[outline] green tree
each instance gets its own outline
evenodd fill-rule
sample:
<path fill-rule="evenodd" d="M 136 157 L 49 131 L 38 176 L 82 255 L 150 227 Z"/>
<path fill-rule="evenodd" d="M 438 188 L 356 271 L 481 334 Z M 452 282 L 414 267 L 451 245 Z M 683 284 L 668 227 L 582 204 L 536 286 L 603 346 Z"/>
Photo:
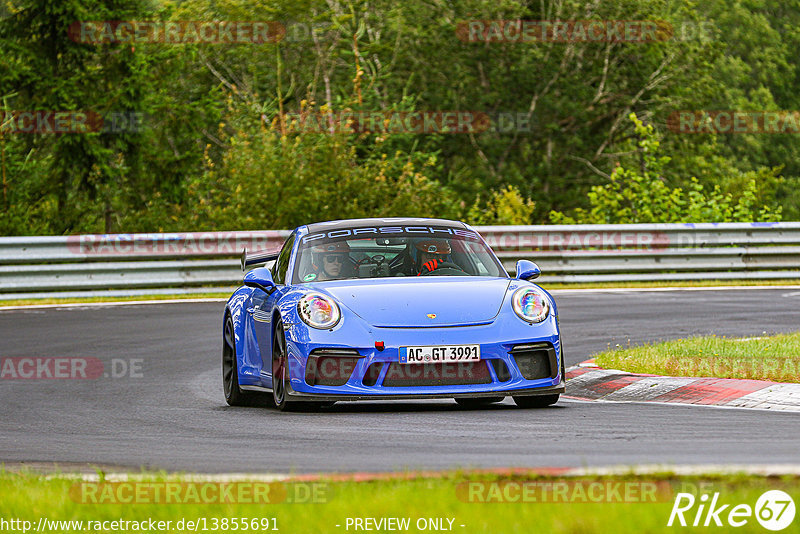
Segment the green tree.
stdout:
<path fill-rule="evenodd" d="M 479 196 L 468 212 L 467 219 L 469 223 L 479 225 L 524 225 L 531 224 L 535 203 L 530 199 L 523 198 L 518 189 L 513 186 L 508 186 L 492 192 L 489 198 L 484 205 Z"/>
<path fill-rule="evenodd" d="M 554 210 L 550 215 L 551 221 L 557 224 L 602 224 L 637 223 L 779 221 L 781 217 L 781 207 L 773 211 L 769 206 L 758 205 L 756 177 L 751 178 L 742 192 L 736 197 L 729 193 L 723 193 L 717 185 L 709 192 L 693 177 L 687 189 L 668 186 L 664 175 L 671 158 L 659 155 L 660 141 L 652 125 L 646 125 L 632 113 L 629 118 L 633 122 L 637 138 L 636 144 L 639 163 L 638 167 L 625 168 L 621 165 L 616 167 L 610 176 L 607 184 L 594 186 L 588 194 L 590 209 L 577 208 L 571 216 Z M 762 175 L 773 176 L 779 169 L 762 169 Z"/>
<path fill-rule="evenodd" d="M 353 217 L 434 216 L 458 218 L 463 207 L 449 190 L 430 178 L 429 173 L 436 163 L 436 156 L 418 152 L 385 154 L 377 150 L 367 158 L 359 157 L 347 134 L 307 133 L 286 133 L 279 117 L 271 121 L 239 129 L 225 141 L 230 145 L 219 165 L 208 157 L 205 171 L 189 188 L 189 213 L 192 227 L 201 229 L 224 228 L 239 229 L 290 228 L 311 222 Z M 307 113 L 317 113 L 313 108 Z"/>

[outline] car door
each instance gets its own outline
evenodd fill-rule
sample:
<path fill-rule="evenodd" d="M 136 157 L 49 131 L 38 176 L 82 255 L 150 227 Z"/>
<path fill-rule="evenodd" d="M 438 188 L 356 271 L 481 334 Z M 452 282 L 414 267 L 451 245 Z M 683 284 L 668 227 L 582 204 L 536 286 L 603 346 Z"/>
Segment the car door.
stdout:
<path fill-rule="evenodd" d="M 254 292 L 252 300 L 252 307 L 249 311 L 252 315 L 256 339 L 261 357 L 261 368 L 260 375 L 262 383 L 267 387 L 271 387 L 273 330 L 274 326 L 272 322 L 273 311 L 287 289 L 286 276 L 296 235 L 292 234 L 284 244 L 275 263 L 272 268 L 273 279 L 276 284 L 276 290 L 267 295 L 265 292 L 258 290 Z"/>

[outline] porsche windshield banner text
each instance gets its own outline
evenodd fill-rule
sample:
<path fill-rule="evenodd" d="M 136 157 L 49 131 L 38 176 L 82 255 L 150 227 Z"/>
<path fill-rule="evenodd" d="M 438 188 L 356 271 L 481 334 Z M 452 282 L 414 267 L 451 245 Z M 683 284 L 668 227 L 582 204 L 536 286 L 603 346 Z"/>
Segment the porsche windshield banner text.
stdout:
<path fill-rule="evenodd" d="M 379 235 L 390 234 L 395 237 L 400 236 L 408 236 L 419 237 L 425 235 L 442 235 L 459 236 L 467 239 L 478 240 L 480 236 L 475 232 L 454 228 L 427 226 L 388 226 L 384 227 L 371 227 L 344 229 L 327 232 L 310 234 L 303 237 L 302 241 L 304 244 L 322 239 L 332 239 L 354 237 L 364 234 L 365 237 Z"/>

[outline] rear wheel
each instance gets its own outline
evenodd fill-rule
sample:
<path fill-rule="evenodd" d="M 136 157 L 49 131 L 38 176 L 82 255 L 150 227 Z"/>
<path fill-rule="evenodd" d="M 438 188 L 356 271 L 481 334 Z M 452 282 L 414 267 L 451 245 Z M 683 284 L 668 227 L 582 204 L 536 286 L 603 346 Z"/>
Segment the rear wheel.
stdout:
<path fill-rule="evenodd" d="M 455 398 L 456 403 L 461 406 L 467 408 L 474 408 L 483 407 L 495 403 L 503 401 L 505 397 L 475 397 L 471 398 Z"/>
<path fill-rule="evenodd" d="M 258 399 L 256 395 L 249 392 L 245 392 L 241 390 L 238 379 L 238 364 L 236 355 L 234 327 L 232 319 L 229 314 L 225 320 L 223 332 L 222 370 L 223 382 L 223 387 L 225 399 L 228 405 L 233 406 L 250 406 L 256 403 Z"/>
<path fill-rule="evenodd" d="M 527 396 L 513 396 L 513 399 L 516 405 L 522 408 L 541 408 L 549 406 L 556 403 L 559 400 L 560 394 L 553 394 L 551 395 Z"/>

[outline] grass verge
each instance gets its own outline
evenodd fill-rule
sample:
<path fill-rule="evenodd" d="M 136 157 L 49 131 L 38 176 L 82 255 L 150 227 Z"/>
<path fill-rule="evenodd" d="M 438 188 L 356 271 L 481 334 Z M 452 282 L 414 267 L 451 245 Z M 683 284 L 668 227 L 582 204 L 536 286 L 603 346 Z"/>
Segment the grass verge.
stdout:
<path fill-rule="evenodd" d="M 619 348 L 603 352 L 595 356 L 596 363 L 603 368 L 623 370 L 628 372 L 672 376 L 709 377 L 764 380 L 780 382 L 800 382 L 800 333 L 750 338 L 731 338 L 712 336 L 696 337 L 633 347 Z"/>
<path fill-rule="evenodd" d="M 206 298 L 226 298 L 230 297 L 231 293 L 207 293 L 177 294 L 173 295 L 167 294 L 143 295 L 120 297 L 49 298 L 35 299 L 28 299 L 0 300 L 0 307 L 9 306 L 30 306 L 37 305 L 70 304 L 97 303 L 169 300 L 197 299 Z"/>
<path fill-rule="evenodd" d="M 546 289 L 604 289 L 627 288 L 692 288 L 715 287 L 729 287 L 733 286 L 740 287 L 800 286 L 800 279 L 782 279 L 780 280 L 708 280 L 686 281 L 655 281 L 649 282 L 641 281 L 619 282 L 573 283 L 548 283 L 543 281 L 539 284 Z"/>
<path fill-rule="evenodd" d="M 200 531 L 266 531 L 335 533 L 354 532 L 354 519 L 408 518 L 408 531 L 433 530 L 431 520 L 453 532 L 515 533 L 544 532 L 618 533 L 671 532 L 676 528 L 666 526 L 678 493 L 688 493 L 696 497 L 696 505 L 683 515 L 690 526 L 695 518 L 702 494 L 719 493 L 719 504 L 747 504 L 752 510 L 765 490 L 782 490 L 797 500 L 800 496 L 800 480 L 796 477 L 769 478 L 752 476 L 678 477 L 668 474 L 643 477 L 515 478 L 501 479 L 484 475 L 452 474 L 439 478 L 361 482 L 307 482 L 271 483 L 269 493 L 278 502 L 252 502 L 255 492 L 239 493 L 248 483 L 240 481 L 231 494 L 235 502 L 214 502 L 220 486 L 212 492 L 214 481 L 190 482 L 174 477 L 145 477 L 134 482 L 88 483 L 72 479 L 0 472 L 0 519 L 28 521 L 28 529 L 34 531 L 43 517 L 48 531 L 110 531 L 111 521 L 162 521 L 170 532 Z M 755 515 L 751 515 L 739 532 L 764 532 Z M 96 503 L 88 496 L 108 495 L 106 502 Z M 173 484 L 172 501 L 168 501 L 167 484 Z M 140 531 L 129 524 L 117 531 Z M 52 521 L 82 521 L 69 526 Z M 162 502 L 153 502 L 159 493 Z M 132 502 L 107 502 L 122 499 Z M 727 510 L 720 518 L 725 522 Z"/>
<path fill-rule="evenodd" d="M 800 286 L 800 280 L 794 279 L 784 280 L 715 280 L 693 281 L 639 282 L 634 281 L 622 283 L 617 282 L 579 283 L 550 283 L 544 282 L 540 284 L 547 290 L 580 289 L 673 288 L 731 287 L 729 286 L 743 287 Z M 228 293 L 202 293 L 141 295 L 125 297 L 110 297 L 39 298 L 35 299 L 27 298 L 8 300 L 0 300 L 0 307 L 9 306 L 23 306 L 57 304 L 72 304 L 106 302 L 120 302 L 162 300 L 173 300 L 203 298 L 228 298 L 233 290 Z"/>

